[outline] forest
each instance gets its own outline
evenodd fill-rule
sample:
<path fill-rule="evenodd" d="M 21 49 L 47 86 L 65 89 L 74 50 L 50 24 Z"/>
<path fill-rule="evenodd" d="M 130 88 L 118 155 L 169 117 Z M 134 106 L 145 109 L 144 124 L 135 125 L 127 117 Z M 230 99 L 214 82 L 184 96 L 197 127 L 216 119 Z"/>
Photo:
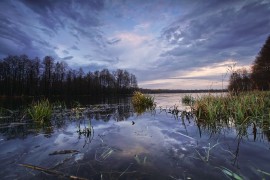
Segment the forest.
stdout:
<path fill-rule="evenodd" d="M 85 73 L 81 67 L 77 70 L 71 68 L 64 62 L 55 61 L 51 56 L 46 56 L 42 61 L 38 58 L 30 59 L 27 55 L 13 56 L 10 55 L 0 60 L 0 95 L 4 96 L 39 96 L 43 95 L 47 97 L 60 95 L 71 96 L 81 95 L 118 94 L 129 94 L 138 88 L 137 83 L 136 76 L 125 70 L 118 69 L 118 70 L 111 72 L 107 69 L 99 71 Z"/>
<path fill-rule="evenodd" d="M 248 71 L 248 70 L 244 68 L 235 70 L 233 70 L 230 77 L 229 82 L 228 90 L 232 92 L 246 91 L 257 90 L 262 91 L 266 91 L 270 90 L 270 37 L 269 35 L 265 43 L 261 49 L 251 67 L 251 71 Z"/>

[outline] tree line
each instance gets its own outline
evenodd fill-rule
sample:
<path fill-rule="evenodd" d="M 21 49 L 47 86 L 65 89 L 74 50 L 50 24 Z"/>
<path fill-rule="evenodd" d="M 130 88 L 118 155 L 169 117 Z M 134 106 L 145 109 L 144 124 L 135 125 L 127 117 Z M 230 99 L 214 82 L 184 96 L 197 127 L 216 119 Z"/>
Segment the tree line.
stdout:
<path fill-rule="evenodd" d="M 42 61 L 38 58 L 30 59 L 27 55 L 15 56 L 10 55 L 0 60 L 0 95 L 17 96 L 25 95 L 30 96 L 38 96 L 42 95 L 47 96 L 64 95 L 68 96 L 85 95 L 112 94 L 127 94 L 131 93 L 138 88 L 136 76 L 125 70 L 118 69 L 118 70 L 111 72 L 107 69 L 93 72 L 90 71 L 85 73 L 81 67 L 77 70 L 71 68 L 64 62 L 55 61 L 51 56 L 46 56 Z"/>
<path fill-rule="evenodd" d="M 195 89 L 191 90 L 177 89 L 147 89 L 139 88 L 140 92 L 150 94 L 168 93 L 208 93 L 221 92 L 225 92 L 228 90 L 226 89 Z"/>
<path fill-rule="evenodd" d="M 230 77 L 229 81 L 228 90 L 232 92 L 247 91 L 254 90 L 258 90 L 265 91 L 270 90 L 270 37 L 269 35 L 265 43 L 258 54 L 251 68 L 251 72 L 249 72 L 244 68 L 233 71 Z"/>

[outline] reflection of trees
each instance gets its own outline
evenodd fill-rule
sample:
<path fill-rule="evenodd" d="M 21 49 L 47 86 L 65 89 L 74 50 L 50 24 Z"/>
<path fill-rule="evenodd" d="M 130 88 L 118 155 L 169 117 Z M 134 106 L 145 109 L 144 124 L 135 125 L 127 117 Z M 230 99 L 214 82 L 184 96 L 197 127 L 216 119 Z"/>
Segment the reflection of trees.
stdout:
<path fill-rule="evenodd" d="M 209 124 L 202 122 L 198 121 L 196 122 L 200 137 L 204 134 L 208 133 L 209 134 L 209 138 L 214 137 L 218 137 L 220 138 L 221 136 L 226 137 L 226 135 L 230 135 L 234 132 L 230 130 L 236 130 L 236 136 L 235 138 L 236 140 L 232 148 L 228 143 L 228 147 L 224 148 L 221 147 L 222 150 L 229 153 L 230 154 L 232 158 L 231 160 L 232 164 L 237 166 L 240 152 L 240 147 L 243 142 L 246 141 L 262 142 L 266 141 L 270 142 L 270 124 L 269 120 L 267 121 L 263 121 L 262 124 L 255 124 L 255 122 L 248 124 L 249 123 L 239 125 L 222 123 L 217 121 L 217 122 Z"/>
<path fill-rule="evenodd" d="M 230 129 L 230 126 L 228 124 L 217 121 L 212 123 L 209 123 L 203 122 L 197 119 L 196 122 L 199 132 L 201 138 L 202 132 L 209 134 L 210 138 L 214 135 L 225 133 L 226 133 L 226 131 Z"/>
<path fill-rule="evenodd" d="M 134 112 L 135 112 L 139 115 L 140 115 L 146 112 L 151 112 L 153 114 L 154 113 L 155 115 L 155 106 L 151 107 L 139 106 L 133 106 Z"/>
<path fill-rule="evenodd" d="M 256 124 L 255 122 L 249 123 L 244 123 L 239 125 L 232 122 L 227 123 L 222 121 L 217 121 L 209 123 L 200 121 L 201 120 L 196 119 L 196 125 L 197 125 L 200 136 L 201 137 L 202 132 L 211 134 L 210 135 L 210 137 L 214 135 L 225 134 L 229 134 L 231 129 L 235 129 L 238 136 L 245 136 L 248 140 L 251 136 L 254 142 L 255 141 L 266 140 L 270 142 L 270 123 L 269 121 L 265 121 L 259 122 Z"/>
<path fill-rule="evenodd" d="M 263 131 L 262 136 L 263 139 L 265 135 L 267 139 L 270 143 L 270 124 L 269 120 L 267 121 L 263 121 L 262 128 L 262 133 Z"/>
<path fill-rule="evenodd" d="M 104 120 L 102 121 L 107 122 L 112 119 L 119 121 L 123 120 L 131 116 L 130 109 L 130 102 L 129 98 L 125 97 L 113 97 L 111 98 L 101 98 L 101 104 L 89 105 L 85 105 L 84 111 L 83 112 L 86 118 L 91 119 L 100 120 Z"/>
<path fill-rule="evenodd" d="M 112 119 L 116 121 L 122 121 L 128 119 L 131 115 L 132 117 L 133 113 L 130 104 L 109 104 L 111 105 L 105 104 L 107 105 L 93 105 L 88 108 L 86 114 L 87 118 L 92 119 L 98 120 L 102 120 L 105 122 L 107 122 Z"/>
<path fill-rule="evenodd" d="M 17 137 L 20 138 L 24 139 L 27 135 L 31 133 L 31 132 L 28 131 L 29 128 L 31 128 L 31 125 L 23 123 L 19 124 L 10 123 L 8 124 L 1 124 L 0 131 L 0 132 L 4 137 L 5 135 L 8 140 L 10 139 L 17 138 Z"/>
<path fill-rule="evenodd" d="M 53 110 L 53 115 L 50 121 L 43 124 L 29 120 L 24 110 L 15 111 L 19 113 L 13 114 L 8 112 L 8 114 L 2 110 L 1 113 L 0 133 L 9 139 L 16 138 L 26 138 L 30 134 L 40 133 L 48 137 L 57 129 L 61 128 L 66 125 L 68 121 L 88 120 L 101 120 L 107 123 L 109 120 L 122 121 L 127 119 L 131 116 L 133 116 L 133 111 L 130 103 L 130 99 L 126 97 L 116 98 L 115 97 L 110 99 L 108 98 L 102 99 L 109 103 L 105 104 L 93 105 L 89 105 L 81 106 L 79 103 L 75 108 L 67 109 L 63 106 L 65 108 L 59 108 L 55 106 Z M 111 105 L 110 101 L 115 102 Z M 7 119 L 3 119 L 4 116 Z"/>
<path fill-rule="evenodd" d="M 21 113 L 16 113 L 13 118 L 4 119 L 0 119 L 2 120 L 0 126 L 0 133 L 8 139 L 19 138 L 25 139 L 27 136 L 31 134 L 35 134 L 39 133 L 40 134 L 44 134 L 45 137 L 50 137 L 52 133 L 53 133 L 55 129 L 61 128 L 65 125 L 65 121 L 63 119 L 61 120 L 58 118 L 59 114 L 54 114 L 51 120 L 52 121 L 46 121 L 42 123 L 41 123 L 37 121 L 33 121 L 27 118 L 25 113 L 19 112 Z"/>
<path fill-rule="evenodd" d="M 54 125 L 52 125 L 56 123 L 47 122 L 42 124 L 39 123 L 27 122 L 20 123 L 16 122 L 11 122 L 9 123 L 0 125 L 0 133 L 8 139 L 19 138 L 25 139 L 28 135 L 37 133 L 44 134 L 45 137 L 50 137 L 51 135 L 54 131 Z M 58 127 L 60 127 L 59 124 L 58 122 Z"/>

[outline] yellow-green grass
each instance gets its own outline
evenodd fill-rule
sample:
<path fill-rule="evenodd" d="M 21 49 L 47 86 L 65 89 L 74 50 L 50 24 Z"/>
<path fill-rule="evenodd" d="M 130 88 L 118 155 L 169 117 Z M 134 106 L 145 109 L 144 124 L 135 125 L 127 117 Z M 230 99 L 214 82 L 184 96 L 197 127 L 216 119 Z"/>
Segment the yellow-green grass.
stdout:
<path fill-rule="evenodd" d="M 182 99 L 182 103 L 186 105 L 193 105 L 195 101 L 195 99 L 190 95 L 185 95 Z"/>
<path fill-rule="evenodd" d="M 216 96 L 210 94 L 195 99 L 195 102 L 193 108 L 198 119 L 198 120 L 206 122 L 224 121 L 227 122 L 232 121 L 237 124 L 241 124 L 247 122 L 255 122 L 264 120 L 269 119 L 270 101 L 270 92 L 264 92 L 255 91 L 242 93 L 236 96 L 229 93 Z"/>
<path fill-rule="evenodd" d="M 28 113 L 33 120 L 36 121 L 43 123 L 44 122 L 50 120 L 50 119 L 52 115 L 52 110 L 53 108 L 49 101 L 49 100 L 45 99 L 47 100 L 42 100 L 32 103 L 32 105 L 27 109 Z"/>
<path fill-rule="evenodd" d="M 147 95 L 142 94 L 141 92 L 135 91 L 132 97 L 132 103 L 134 108 L 136 112 L 141 113 L 149 109 L 155 108 L 156 105 L 154 101 L 154 97 Z"/>

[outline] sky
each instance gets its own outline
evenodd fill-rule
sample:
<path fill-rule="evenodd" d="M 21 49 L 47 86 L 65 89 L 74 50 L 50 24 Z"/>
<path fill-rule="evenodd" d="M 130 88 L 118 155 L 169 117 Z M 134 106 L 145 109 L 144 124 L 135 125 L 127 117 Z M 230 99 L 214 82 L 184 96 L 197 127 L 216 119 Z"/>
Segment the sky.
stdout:
<path fill-rule="evenodd" d="M 112 71 L 119 69 L 125 69 L 136 75 L 139 87 L 155 89 L 217 89 L 226 88 L 231 66 L 235 69 L 244 67 L 249 68 L 253 62 L 270 33 L 270 0 L 209 0 L 205 1 L 197 0 L 0 0 L 0 59 L 10 55 L 18 55 L 25 54 L 32 58 L 37 57 L 43 59 L 46 55 L 50 55 L 57 61 L 65 61 L 73 69 L 81 67 L 86 71 L 94 71 L 106 68 Z"/>

